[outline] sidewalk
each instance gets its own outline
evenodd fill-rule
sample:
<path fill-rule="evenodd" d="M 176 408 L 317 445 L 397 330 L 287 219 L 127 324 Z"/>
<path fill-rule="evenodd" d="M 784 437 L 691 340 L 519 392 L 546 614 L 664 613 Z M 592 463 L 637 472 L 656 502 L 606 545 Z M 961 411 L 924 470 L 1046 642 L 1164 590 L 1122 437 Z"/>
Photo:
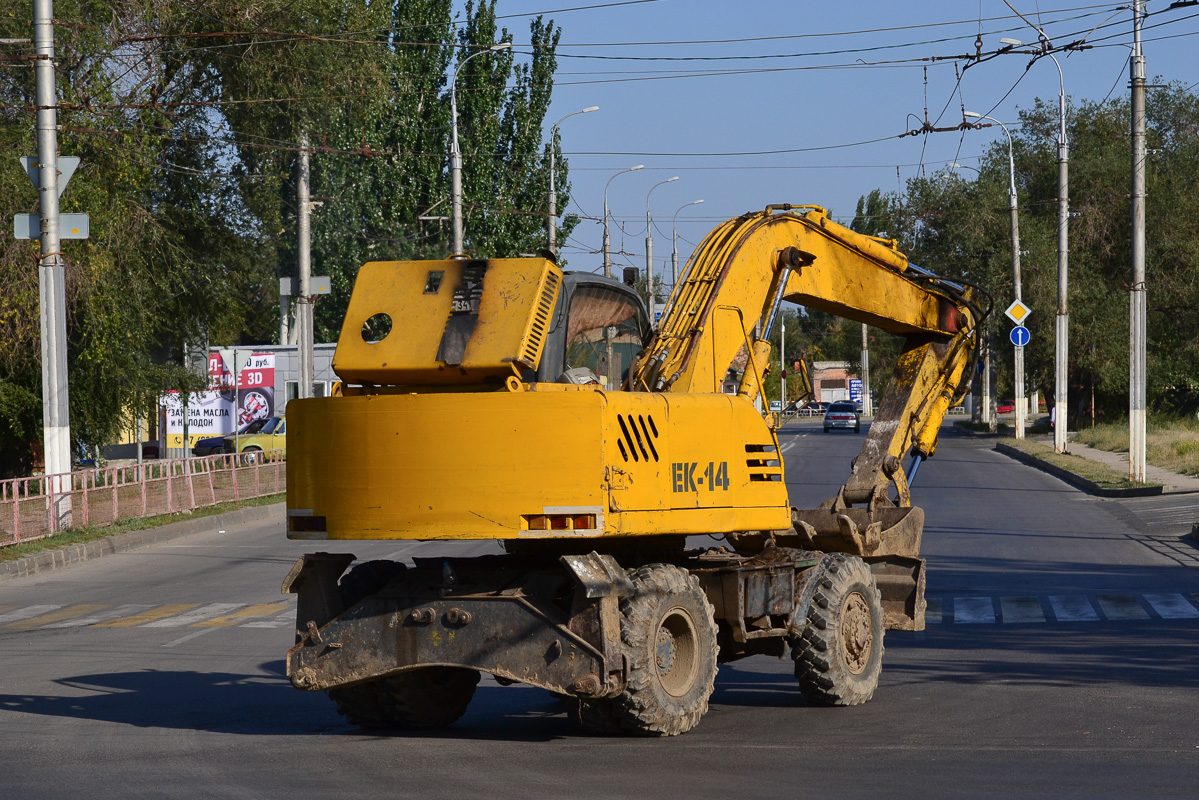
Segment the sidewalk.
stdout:
<path fill-rule="evenodd" d="M 1182 475 L 1148 464 L 1146 464 L 1146 482 L 1162 484 L 1163 494 L 1199 492 L 1199 477 Z M 1075 441 L 1068 441 L 1067 453 L 1104 464 L 1116 471 L 1126 475 L 1129 467 L 1128 454 L 1098 450 Z M 1052 448 L 1054 443 L 1052 435 L 1039 434 L 1027 437 L 1031 440 Z"/>

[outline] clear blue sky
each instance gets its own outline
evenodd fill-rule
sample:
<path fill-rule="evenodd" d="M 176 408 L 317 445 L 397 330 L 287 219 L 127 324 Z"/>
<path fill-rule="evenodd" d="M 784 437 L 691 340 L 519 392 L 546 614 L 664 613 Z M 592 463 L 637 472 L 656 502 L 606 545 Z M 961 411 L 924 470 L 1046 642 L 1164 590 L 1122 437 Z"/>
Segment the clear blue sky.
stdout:
<path fill-rule="evenodd" d="M 943 127 L 960 123 L 962 107 L 1009 122 L 1039 97 L 1056 104 L 1060 78 L 1051 60 L 1042 59 L 1026 72 L 1029 56 L 1009 54 L 966 70 L 958 91 L 954 60 L 922 60 L 973 53 L 981 22 L 983 52 L 999 49 L 1001 36 L 1034 44 L 1039 35 L 1001 0 L 854 1 L 834 4 L 768 0 L 647 0 L 586 9 L 600 0 L 500 0 L 496 9 L 520 49 L 528 44 L 528 17 L 513 16 L 545 11 L 562 29 L 556 87 L 547 127 L 571 111 L 598 104 L 598 112 L 572 117 L 562 125 L 563 147 L 569 159 L 574 199 L 566 210 L 586 216 L 562 250 L 572 269 L 598 269 L 604 185 L 615 172 L 638 163 L 646 168 L 614 179 L 609 194 L 610 210 L 625 229 L 613 228 L 613 248 L 632 255 L 614 258 L 615 266 L 644 266 L 646 193 L 652 185 L 676 174 L 679 180 L 654 190 L 655 260 L 660 269 L 670 254 L 670 220 L 680 205 L 701 198 L 706 202 L 679 215 L 680 266 L 715 223 L 774 202 L 811 203 L 826 206 L 839 218 L 849 219 L 859 196 L 875 188 L 894 190 L 921 170 L 941 170 L 954 161 L 971 166 L 1000 132 L 996 129 L 895 138 L 922 123 L 927 99 L 929 120 Z M 1097 100 L 1127 93 L 1132 14 L 1117 3 L 1098 4 L 1079 0 L 1008 0 L 1060 46 L 1089 34 L 1095 49 L 1059 55 L 1068 98 Z M 1169 0 L 1149 1 L 1144 40 L 1149 75 L 1190 84 L 1199 80 L 1193 49 L 1199 29 L 1199 7 L 1168 10 Z"/>

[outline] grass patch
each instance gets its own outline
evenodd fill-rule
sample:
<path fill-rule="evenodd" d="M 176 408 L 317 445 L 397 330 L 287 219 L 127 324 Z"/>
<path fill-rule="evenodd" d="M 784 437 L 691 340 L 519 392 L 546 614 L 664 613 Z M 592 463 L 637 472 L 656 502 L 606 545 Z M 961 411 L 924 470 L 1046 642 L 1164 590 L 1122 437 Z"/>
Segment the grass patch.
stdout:
<path fill-rule="evenodd" d="M 1052 447 L 1027 439 L 1018 440 L 1013 438 L 1005 440 L 1004 444 L 1071 472 L 1092 482 L 1105 489 L 1120 489 L 1143 488 L 1159 484 L 1139 484 L 1129 481 L 1126 475 L 1111 469 L 1107 465 L 1079 456 L 1055 453 Z"/>
<path fill-rule="evenodd" d="M 1148 418 L 1147 425 L 1146 459 L 1149 464 L 1183 475 L 1199 475 L 1199 420 L 1188 417 L 1183 418 L 1155 415 Z M 1111 423 L 1084 428 L 1078 432 L 1077 441 L 1093 448 L 1113 452 L 1127 452 L 1129 448 L 1129 433 L 1127 423 Z"/>
<path fill-rule="evenodd" d="M 124 533 L 159 527 L 175 522 L 215 515 L 244 508 L 268 505 L 283 501 L 285 493 L 231 502 L 200 508 L 188 513 L 176 513 L 143 518 L 127 518 L 105 527 L 84 527 L 71 529 L 49 537 L 0 548 L 0 563 L 11 561 L 38 553 L 105 538 Z"/>

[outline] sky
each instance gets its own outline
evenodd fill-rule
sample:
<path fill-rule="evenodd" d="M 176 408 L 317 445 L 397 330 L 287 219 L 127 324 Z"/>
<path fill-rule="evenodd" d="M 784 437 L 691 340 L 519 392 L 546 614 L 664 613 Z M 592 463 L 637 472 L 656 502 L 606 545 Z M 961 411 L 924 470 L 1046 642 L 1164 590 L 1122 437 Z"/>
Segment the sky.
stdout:
<path fill-rule="evenodd" d="M 1133 26 L 1127 5 L 1076 0 L 1008 0 L 1029 22 L 1018 17 L 1004 0 L 851 0 L 841 3 L 693 0 L 574 0 L 498 0 L 497 15 L 513 37 L 516 53 L 529 53 L 528 17 L 539 12 L 562 28 L 555 87 L 546 130 L 566 114 L 594 105 L 600 110 L 567 118 L 560 126 L 573 197 L 564 211 L 584 217 L 560 250 L 570 269 L 599 270 L 605 185 L 609 185 L 615 275 L 624 265 L 644 268 L 647 195 L 654 220 L 654 265 L 669 270 L 672 218 L 683 204 L 705 200 L 678 213 L 680 269 L 703 236 L 720 222 L 772 203 L 819 204 L 847 223 L 860 196 L 876 188 L 897 192 L 909 177 L 947 169 L 950 162 L 971 166 L 1002 132 L 997 128 L 899 137 L 928 121 L 942 128 L 961 123 L 963 107 L 1010 124 L 1039 97 L 1056 106 L 1060 75 L 1048 58 L 1027 69 L 1031 56 L 1009 53 L 962 71 L 981 31 L 981 52 L 999 50 L 1001 36 L 1036 44 L 1038 24 L 1055 46 L 1086 38 L 1092 49 L 1058 55 L 1067 98 L 1095 100 L 1126 95 Z M 1170 0 L 1150 0 L 1143 38 L 1149 78 L 1199 84 L 1199 66 L 1191 49 L 1199 39 L 1199 6 L 1170 9 Z M 612 177 L 635 164 L 645 169 Z"/>

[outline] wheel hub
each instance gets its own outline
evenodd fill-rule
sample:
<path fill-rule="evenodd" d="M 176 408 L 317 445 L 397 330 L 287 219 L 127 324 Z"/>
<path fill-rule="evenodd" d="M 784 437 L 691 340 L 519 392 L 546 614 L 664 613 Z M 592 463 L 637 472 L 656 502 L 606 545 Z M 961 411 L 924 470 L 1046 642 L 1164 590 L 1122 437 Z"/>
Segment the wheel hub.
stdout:
<path fill-rule="evenodd" d="M 653 656 L 660 684 L 667 693 L 676 697 L 683 696 L 692 688 L 699 670 L 700 659 L 699 640 L 696 624 L 685 608 L 676 607 L 669 610 L 663 615 L 655 636 Z"/>
<path fill-rule="evenodd" d="M 872 630 L 870 609 L 866 600 L 859 592 L 854 592 L 846 597 L 842 609 L 841 631 L 846 665 L 852 673 L 859 674 L 864 671 L 869 661 L 872 647 Z"/>

